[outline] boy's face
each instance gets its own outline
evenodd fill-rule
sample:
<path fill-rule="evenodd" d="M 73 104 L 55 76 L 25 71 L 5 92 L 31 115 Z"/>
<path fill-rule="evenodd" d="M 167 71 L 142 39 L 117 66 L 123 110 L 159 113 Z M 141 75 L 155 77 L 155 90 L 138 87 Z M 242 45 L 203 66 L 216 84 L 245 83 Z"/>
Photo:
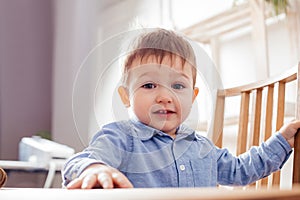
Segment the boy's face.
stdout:
<path fill-rule="evenodd" d="M 121 87 L 118 89 L 123 102 L 127 107 L 131 107 L 137 118 L 143 123 L 160 130 L 174 137 L 177 128 L 188 116 L 194 100 L 198 93 L 198 88 L 194 88 L 193 79 L 193 72 L 192 67 L 187 61 L 183 67 L 179 57 L 172 58 L 172 63 L 169 56 L 164 57 L 160 65 L 155 56 L 150 56 L 142 61 L 136 59 L 128 72 L 127 88 Z"/>

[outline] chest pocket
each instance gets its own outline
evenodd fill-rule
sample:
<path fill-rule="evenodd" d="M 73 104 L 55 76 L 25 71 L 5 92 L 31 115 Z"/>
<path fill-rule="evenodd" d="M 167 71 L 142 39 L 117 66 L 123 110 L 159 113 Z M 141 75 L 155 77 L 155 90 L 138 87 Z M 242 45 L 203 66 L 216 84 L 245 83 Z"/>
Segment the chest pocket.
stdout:
<path fill-rule="evenodd" d="M 214 150 L 213 145 L 208 142 L 204 140 L 200 141 L 199 142 L 199 146 L 197 146 L 197 149 L 192 149 L 196 152 L 198 152 L 198 155 L 190 159 L 190 163 L 192 171 L 194 184 L 195 187 L 215 187 L 217 184 L 217 166 L 216 153 Z"/>
<path fill-rule="evenodd" d="M 217 166 L 214 161 L 214 159 L 210 156 L 208 156 L 203 158 L 191 160 L 190 163 L 192 170 L 194 185 L 196 187 L 203 187 L 203 186 L 207 187 L 212 186 L 212 187 L 216 186 L 217 182 Z"/>

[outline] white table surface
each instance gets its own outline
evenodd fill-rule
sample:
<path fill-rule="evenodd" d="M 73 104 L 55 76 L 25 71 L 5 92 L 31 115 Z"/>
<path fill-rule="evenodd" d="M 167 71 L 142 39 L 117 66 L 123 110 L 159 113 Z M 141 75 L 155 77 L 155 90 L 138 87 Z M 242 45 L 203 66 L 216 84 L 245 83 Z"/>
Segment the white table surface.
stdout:
<path fill-rule="evenodd" d="M 233 200 L 237 199 L 250 200 L 266 199 L 271 200 L 283 199 L 292 200 L 300 199 L 300 188 L 297 187 L 292 190 L 266 189 L 262 189 L 258 190 L 250 189 L 245 190 L 239 189 L 232 190 L 215 188 L 167 188 L 145 189 L 115 189 L 105 190 L 101 189 L 83 190 L 52 189 L 22 188 L 4 188 L 0 189 L 0 199 L 6 200 L 15 199 L 28 199 L 32 200 L 49 199 L 62 199 L 81 200 L 85 199 L 98 200 L 102 199 L 109 200 L 144 200 L 148 199 L 155 200 L 205 200 L 219 200 L 223 199 L 228 200 Z"/>

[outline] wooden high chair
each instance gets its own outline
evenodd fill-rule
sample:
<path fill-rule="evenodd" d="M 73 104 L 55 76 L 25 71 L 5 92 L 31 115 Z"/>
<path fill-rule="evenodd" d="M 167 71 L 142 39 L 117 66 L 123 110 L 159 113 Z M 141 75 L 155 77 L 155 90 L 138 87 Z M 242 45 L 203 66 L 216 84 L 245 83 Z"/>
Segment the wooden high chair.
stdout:
<path fill-rule="evenodd" d="M 296 119 L 300 119 L 300 81 L 299 77 L 300 67 L 300 62 L 297 67 L 292 68 L 286 72 L 272 78 L 254 83 L 232 88 L 218 90 L 215 111 L 213 133 L 212 138 L 216 145 L 223 148 L 223 140 L 226 136 L 226 132 L 223 133 L 225 103 L 227 99 L 236 96 L 240 96 L 240 109 L 238 119 L 238 134 L 236 150 L 237 150 L 236 154 L 238 155 L 246 151 L 251 146 L 256 146 L 267 139 L 284 124 L 286 99 L 286 88 L 292 86 L 296 97 L 294 98 L 295 112 L 291 118 Z M 298 184 L 300 181 L 300 135 L 297 133 L 295 140 L 293 168 L 293 172 L 292 184 Z M 272 187 L 280 185 L 280 171 L 278 171 L 252 185 L 256 185 L 257 188 L 265 186 Z"/>

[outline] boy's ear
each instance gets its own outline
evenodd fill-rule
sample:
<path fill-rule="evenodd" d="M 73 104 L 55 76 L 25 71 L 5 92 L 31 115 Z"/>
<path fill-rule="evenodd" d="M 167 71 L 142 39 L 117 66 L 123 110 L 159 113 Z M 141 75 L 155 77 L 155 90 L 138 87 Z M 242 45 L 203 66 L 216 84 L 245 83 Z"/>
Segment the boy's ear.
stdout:
<path fill-rule="evenodd" d="M 196 98 L 199 92 L 199 88 L 195 87 L 193 91 L 193 97 L 192 102 L 193 100 L 193 103 Z"/>
<path fill-rule="evenodd" d="M 118 92 L 121 99 L 126 108 L 130 107 L 130 103 L 128 91 L 125 87 L 121 86 L 118 88 Z"/>

